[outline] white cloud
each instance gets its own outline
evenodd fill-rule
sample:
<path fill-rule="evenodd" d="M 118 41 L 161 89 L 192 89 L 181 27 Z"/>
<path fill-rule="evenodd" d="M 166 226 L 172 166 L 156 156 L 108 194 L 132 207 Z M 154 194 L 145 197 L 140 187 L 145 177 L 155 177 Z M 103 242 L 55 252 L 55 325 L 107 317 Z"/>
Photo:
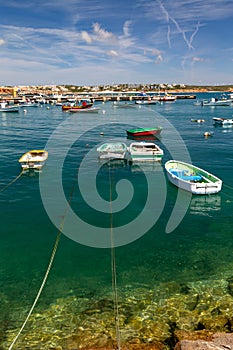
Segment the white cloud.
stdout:
<path fill-rule="evenodd" d="M 197 62 L 203 62 L 206 60 L 200 57 L 196 57 L 196 56 L 192 58 L 192 61 Z"/>
<path fill-rule="evenodd" d="M 87 33 L 89 32 L 83 31 L 81 31 L 81 38 L 89 44 L 92 43 L 92 37 Z"/>
<path fill-rule="evenodd" d="M 111 50 L 107 52 L 108 55 L 114 57 L 120 56 L 119 55 L 115 50 Z"/>
<path fill-rule="evenodd" d="M 93 31 L 96 36 L 95 37 L 96 40 L 105 41 L 116 41 L 116 38 L 113 33 L 107 31 L 101 28 L 100 24 L 98 23 L 94 23 L 93 26 Z"/>

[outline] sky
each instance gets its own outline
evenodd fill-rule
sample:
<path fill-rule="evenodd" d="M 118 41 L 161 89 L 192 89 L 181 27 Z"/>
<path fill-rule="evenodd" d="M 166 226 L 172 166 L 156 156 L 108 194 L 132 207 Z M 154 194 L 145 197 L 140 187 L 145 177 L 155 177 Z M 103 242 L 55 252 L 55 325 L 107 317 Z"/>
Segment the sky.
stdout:
<path fill-rule="evenodd" d="M 69 84 L 83 86 L 115 84 L 153 84 L 162 83 L 196 85 L 212 85 L 233 84 L 233 0 L 91 0 L 0 0 L 0 86 L 37 85 L 60 85 Z"/>

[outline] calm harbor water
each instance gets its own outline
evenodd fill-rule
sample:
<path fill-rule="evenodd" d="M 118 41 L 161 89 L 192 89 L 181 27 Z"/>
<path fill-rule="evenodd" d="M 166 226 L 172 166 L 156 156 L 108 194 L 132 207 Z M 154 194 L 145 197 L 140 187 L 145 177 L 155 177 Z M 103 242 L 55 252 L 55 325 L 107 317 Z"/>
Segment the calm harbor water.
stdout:
<path fill-rule="evenodd" d="M 163 130 L 158 145 L 165 150 L 156 186 L 161 187 L 159 180 L 161 175 L 166 184 L 166 199 L 161 213 L 151 226 L 139 238 L 115 248 L 117 280 L 120 304 L 120 326 L 123 341 L 129 342 L 138 339 L 144 342 L 165 341 L 172 333 L 169 325 L 173 322 L 178 329 L 198 329 L 200 322 L 205 329 L 221 329 L 221 322 L 213 311 L 218 307 L 227 318 L 227 310 L 233 303 L 231 281 L 233 274 L 232 241 L 233 183 L 232 179 L 233 157 L 233 128 L 213 127 L 212 117 L 233 117 L 233 107 L 203 107 L 193 105 L 194 100 L 178 100 L 174 103 L 157 104 L 153 106 L 128 109 L 113 107 L 113 103 L 98 104 L 100 112 L 93 116 L 64 113 L 59 106 L 44 106 L 22 110 L 17 114 L 0 114 L 1 151 L 0 174 L 0 184 L 1 188 L 14 179 L 21 170 L 17 159 L 29 149 L 43 149 L 55 129 L 68 120 L 68 130 L 59 141 L 56 148 L 49 153 L 49 159 L 41 174 L 34 172 L 26 173 L 0 194 L 1 229 L 0 266 L 0 349 L 7 349 L 25 319 L 43 279 L 58 231 L 49 218 L 42 202 L 38 176 L 43 176 L 44 182 L 49 173 L 58 171 L 50 159 L 56 156 L 69 138 L 74 140 L 64 161 L 62 176 L 64 191 L 68 199 L 75 183 L 71 206 L 75 213 L 86 222 L 97 227 L 110 228 L 110 213 L 100 213 L 85 202 L 75 178 L 82 160 L 103 141 L 120 139 L 128 144 L 133 141 L 126 138 L 126 129 L 128 125 L 150 126 L 163 125 Z M 45 349 L 60 345 L 67 349 L 96 345 L 104 345 L 115 339 L 111 260 L 111 249 L 84 245 L 63 235 L 60 242 L 53 265 L 43 292 L 27 326 L 14 348 Z M 162 166 L 173 154 L 182 155 L 177 137 L 181 138 L 194 164 L 220 177 L 223 181 L 223 189 L 219 194 L 208 196 L 193 196 L 184 218 L 171 233 L 166 233 L 166 227 L 176 200 L 177 188 L 168 183 Z M 119 180 L 126 179 L 131 182 L 134 188 L 133 200 L 122 211 L 113 214 L 113 226 L 119 227 L 138 217 L 146 204 L 148 189 L 146 174 L 154 174 L 159 171 L 153 164 L 143 168 L 116 163 L 111 167 L 104 165 L 98 170 L 98 159 L 91 158 L 92 167 L 89 163 L 83 166 L 84 177 L 92 175 L 91 171 L 97 171 L 96 184 L 102 198 L 108 202 L 110 194 L 110 175 L 113 200 L 117 198 L 116 185 Z M 150 210 L 153 218 L 153 206 L 159 206 L 160 197 L 155 197 Z M 197 98 L 210 98 L 211 94 L 197 94 Z M 205 131 L 213 132 L 213 136 L 208 138 L 203 137 Z M 87 182 L 86 197 L 93 197 Z M 204 119 L 205 123 L 194 123 L 190 119 Z M 80 137 L 76 137 L 77 130 L 84 131 Z M 54 193 L 54 205 L 56 205 L 57 193 Z M 92 124 L 93 117 L 97 122 L 94 128 Z M 142 232 L 146 225 L 140 222 Z M 212 307 L 203 307 L 209 302 Z M 57 221 L 62 220 L 63 211 Z M 206 316 L 201 314 L 206 309 Z"/>

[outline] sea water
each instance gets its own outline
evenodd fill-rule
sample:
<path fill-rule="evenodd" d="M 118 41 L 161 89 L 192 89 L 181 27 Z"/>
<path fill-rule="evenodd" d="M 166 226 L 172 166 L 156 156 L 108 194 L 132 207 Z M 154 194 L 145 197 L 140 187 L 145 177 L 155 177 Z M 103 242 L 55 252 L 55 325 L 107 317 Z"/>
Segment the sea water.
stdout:
<path fill-rule="evenodd" d="M 59 230 L 50 219 L 42 199 L 40 179 L 48 186 L 48 197 L 55 208 L 59 203 L 59 193 L 50 191 L 56 174 L 60 171 L 52 161 L 63 150 L 65 157 L 62 164 L 62 184 L 66 198 L 73 212 L 86 224 L 109 231 L 109 239 L 89 238 L 89 230 L 77 225 L 71 240 L 66 234 L 62 235 L 45 287 L 33 312 L 33 321 L 24 331 L 27 337 L 22 339 L 33 348 L 40 348 L 40 344 L 61 344 L 52 337 L 57 328 L 62 329 L 61 337 L 76 333 L 78 328 L 84 329 L 91 310 L 96 308 L 99 300 L 105 301 L 103 309 L 114 300 L 112 293 L 112 274 L 116 273 L 117 287 L 122 299 L 122 315 L 130 314 L 134 325 L 138 316 L 138 303 L 143 303 L 149 307 L 162 299 L 167 300 L 181 294 L 180 304 L 184 303 L 182 296 L 192 288 L 199 290 L 201 284 L 205 292 L 213 283 L 228 284 L 216 301 L 216 303 L 227 294 L 233 266 L 232 251 L 232 237 L 233 183 L 232 179 L 233 157 L 233 128 L 214 127 L 213 117 L 232 118 L 233 107 L 205 107 L 193 105 L 194 100 L 180 99 L 173 103 L 169 102 L 148 107 L 116 108 L 112 102 L 98 103 L 100 110 L 98 114 L 74 113 L 62 112 L 61 107 L 53 105 L 43 105 L 37 108 L 20 109 L 20 113 L 0 114 L 0 159 L 0 184 L 2 188 L 13 180 L 21 171 L 18 160 L 22 154 L 31 149 L 45 149 L 49 139 L 62 126 L 48 160 L 41 173 L 31 171 L 23 174 L 0 194 L 1 229 L 0 262 L 0 331 L 2 348 L 6 348 L 22 324 L 33 302 L 43 280 Z M 107 141 L 120 140 L 128 145 L 133 141 L 126 137 L 126 129 L 131 125 L 150 127 L 161 125 L 163 129 L 160 138 L 154 141 L 165 151 L 161 164 L 130 165 L 123 163 L 99 164 L 96 146 Z M 196 165 L 223 179 L 223 189 L 217 195 L 184 197 L 178 204 L 179 223 L 174 222 L 172 230 L 168 234 L 166 227 L 177 199 L 178 189 L 167 181 L 163 164 L 175 155 L 182 161 L 182 154 Z M 126 187 L 133 197 L 120 211 L 112 212 L 111 205 L 118 197 L 117 184 L 123 179 L 127 181 Z M 148 187 L 155 192 L 155 196 L 151 198 L 147 215 L 133 229 L 127 224 L 137 218 L 147 205 Z M 97 314 L 92 313 L 92 333 L 95 329 L 97 339 L 101 332 L 98 320 L 104 313 L 99 304 Z M 117 241 L 110 238 L 121 225 L 125 227 L 119 246 L 111 249 Z M 93 177 L 99 196 L 94 208 L 87 202 L 94 194 L 91 184 Z M 47 338 L 40 335 L 41 319 L 37 324 L 35 315 L 40 315 L 46 328 Z M 65 223 L 66 211 L 55 212 L 57 222 Z M 81 168 L 85 183 L 79 188 L 78 175 Z M 158 320 L 167 325 L 173 318 L 170 311 L 167 322 L 162 316 Z M 66 325 L 71 313 L 76 318 L 71 327 Z M 108 203 L 105 211 L 99 210 L 102 200 Z M 87 345 L 86 337 L 78 339 L 79 345 Z M 59 327 L 54 318 L 59 312 L 60 318 Z M 211 94 L 198 94 L 197 98 L 206 98 Z M 191 119 L 205 119 L 203 123 L 192 122 Z M 116 261 L 116 270 L 112 264 L 113 251 Z M 206 131 L 212 133 L 211 137 L 203 137 Z M 110 316 L 114 314 L 114 307 L 109 307 Z M 142 318 L 145 310 L 142 306 L 139 313 Z M 127 321 L 120 325 L 125 330 Z M 93 151 L 92 157 L 88 158 L 89 151 Z M 69 150 L 63 149 L 70 142 Z M 132 338 L 141 337 L 138 332 Z M 149 186 L 150 178 L 154 182 Z M 153 312 L 158 314 L 156 307 Z"/>

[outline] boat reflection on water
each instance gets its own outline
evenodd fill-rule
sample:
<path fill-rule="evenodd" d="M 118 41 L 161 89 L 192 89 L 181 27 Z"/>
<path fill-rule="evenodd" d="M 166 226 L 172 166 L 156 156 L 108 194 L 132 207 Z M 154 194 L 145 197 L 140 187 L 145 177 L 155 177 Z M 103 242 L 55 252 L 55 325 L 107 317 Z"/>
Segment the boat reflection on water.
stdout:
<path fill-rule="evenodd" d="M 144 141 L 157 140 L 161 138 L 161 135 L 158 135 L 154 136 L 156 135 L 140 136 L 133 136 L 127 135 L 127 139 L 137 141 Z"/>
<path fill-rule="evenodd" d="M 141 162 L 136 164 L 132 164 L 131 167 L 131 171 L 134 173 L 139 173 L 156 172 L 163 172 L 163 169 L 160 162 L 143 162 L 143 161 Z"/>
<path fill-rule="evenodd" d="M 120 168 L 128 166 L 127 165 L 127 160 L 123 159 L 119 159 L 115 158 L 116 159 L 98 159 L 98 161 L 101 166 L 101 168 L 102 170 L 111 168 L 112 169 Z"/>
<path fill-rule="evenodd" d="M 221 210 L 221 196 L 219 195 L 209 195 L 205 196 L 196 196 L 192 198 L 189 209 L 191 214 L 193 215 L 197 215 L 210 216 L 215 212 Z"/>

